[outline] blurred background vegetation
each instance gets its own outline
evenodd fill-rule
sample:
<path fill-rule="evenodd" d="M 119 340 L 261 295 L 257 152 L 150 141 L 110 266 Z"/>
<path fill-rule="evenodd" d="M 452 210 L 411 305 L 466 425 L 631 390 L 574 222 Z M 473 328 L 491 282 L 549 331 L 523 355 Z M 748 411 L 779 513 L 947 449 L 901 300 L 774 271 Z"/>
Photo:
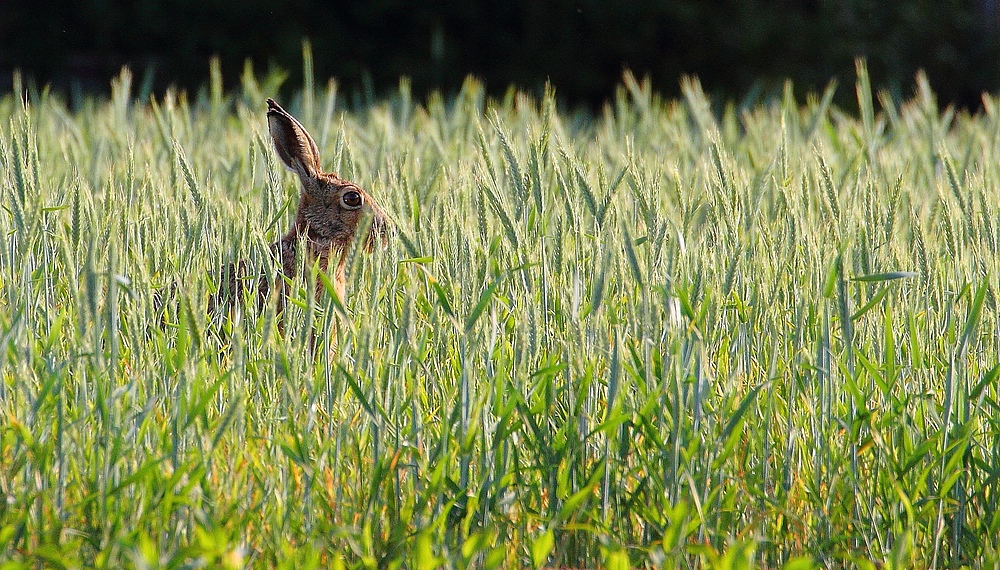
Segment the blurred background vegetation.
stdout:
<path fill-rule="evenodd" d="M 435 88 L 456 92 L 466 74 L 476 74 L 495 95 L 514 85 L 536 92 L 550 79 L 562 101 L 596 108 L 611 95 L 625 68 L 650 77 L 659 92 L 676 94 L 682 74 L 695 74 L 713 95 L 742 100 L 775 94 L 786 77 L 793 80 L 798 91 L 820 90 L 832 77 L 849 86 L 854 80 L 854 57 L 866 56 L 874 84 L 903 97 L 910 95 L 916 70 L 925 69 L 940 100 L 976 109 L 982 92 L 1000 89 L 997 0 L 924 0 L 912 1 L 830 0 L 640 0 L 618 1 L 584 0 L 462 0 L 335 2 L 316 0 L 83 0 L 6 0 L 0 18 L 0 88 L 10 89 L 12 70 L 21 69 L 29 81 L 71 93 L 107 90 L 109 78 L 127 63 L 156 90 L 173 84 L 190 89 L 206 82 L 209 57 L 219 56 L 226 81 L 235 81 L 248 59 L 261 71 L 273 66 L 292 71 L 291 84 L 301 85 L 302 39 L 312 41 L 316 77 L 336 77 L 346 92 L 375 95 L 396 89 L 400 76 L 410 77 L 417 94 Z M 850 105 L 854 98 L 850 89 L 839 89 L 840 103 Z"/>

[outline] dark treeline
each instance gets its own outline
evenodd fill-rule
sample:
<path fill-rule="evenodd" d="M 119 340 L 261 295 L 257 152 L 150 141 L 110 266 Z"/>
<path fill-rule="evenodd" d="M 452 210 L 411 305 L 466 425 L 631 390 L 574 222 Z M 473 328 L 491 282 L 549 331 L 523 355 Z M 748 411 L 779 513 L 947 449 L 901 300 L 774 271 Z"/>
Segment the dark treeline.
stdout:
<path fill-rule="evenodd" d="M 848 85 L 853 80 L 855 56 L 866 56 L 874 84 L 908 95 L 915 71 L 925 68 L 940 99 L 976 108 L 982 91 L 1000 90 L 997 0 L 925 0 L 911 1 L 839 0 L 604 1 L 594 0 L 459 0 L 340 2 L 305 0 L 5 0 L 0 16 L 0 88 L 10 89 L 12 70 L 20 68 L 28 79 L 60 89 L 104 90 L 122 65 L 129 64 L 139 76 L 151 69 L 157 89 L 173 84 L 190 89 L 206 82 L 210 57 L 219 55 L 226 82 L 235 82 L 247 58 L 262 72 L 272 65 L 289 70 L 293 86 L 301 79 L 301 40 L 311 40 L 317 77 L 335 76 L 348 92 L 372 87 L 377 94 L 395 89 L 400 76 L 409 76 L 417 93 L 433 88 L 454 91 L 468 73 L 479 75 L 496 94 L 512 84 L 534 91 L 550 79 L 561 98 L 573 104 L 598 105 L 612 94 L 625 68 L 650 77 L 661 92 L 676 94 L 680 75 L 695 73 L 714 94 L 738 99 L 754 93 L 771 94 L 789 77 L 800 91 L 820 89 L 833 77 Z M 851 104 L 852 89 L 840 88 L 841 103 Z"/>

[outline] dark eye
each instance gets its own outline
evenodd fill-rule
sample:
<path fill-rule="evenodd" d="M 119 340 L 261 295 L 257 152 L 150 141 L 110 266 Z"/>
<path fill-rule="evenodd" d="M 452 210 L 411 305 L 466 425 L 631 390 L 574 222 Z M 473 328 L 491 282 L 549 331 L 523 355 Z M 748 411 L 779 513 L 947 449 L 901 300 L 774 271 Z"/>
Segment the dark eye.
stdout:
<path fill-rule="evenodd" d="M 363 203 L 362 195 L 359 192 L 351 190 L 344 193 L 341 198 L 341 202 L 344 208 L 349 209 L 357 209 L 361 207 Z"/>

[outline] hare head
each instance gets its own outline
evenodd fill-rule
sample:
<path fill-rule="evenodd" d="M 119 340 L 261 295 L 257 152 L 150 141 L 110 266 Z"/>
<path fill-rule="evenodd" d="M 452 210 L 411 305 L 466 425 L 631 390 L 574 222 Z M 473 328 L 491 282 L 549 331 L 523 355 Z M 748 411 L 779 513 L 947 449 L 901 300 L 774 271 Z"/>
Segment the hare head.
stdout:
<path fill-rule="evenodd" d="M 334 283 L 342 300 L 345 292 L 345 265 L 347 251 L 361 225 L 370 219 L 370 227 L 366 227 L 365 247 L 370 251 L 377 242 L 386 245 L 389 219 L 368 193 L 356 184 L 322 169 L 318 147 L 303 125 L 271 99 L 267 99 L 268 127 L 277 155 L 285 166 L 297 175 L 301 183 L 301 195 L 294 225 L 286 235 L 274 245 L 281 260 L 284 273 L 289 277 L 295 276 L 295 249 L 299 239 L 304 237 L 308 250 L 308 262 L 319 260 L 321 269 L 327 270 L 331 256 L 335 261 Z"/>

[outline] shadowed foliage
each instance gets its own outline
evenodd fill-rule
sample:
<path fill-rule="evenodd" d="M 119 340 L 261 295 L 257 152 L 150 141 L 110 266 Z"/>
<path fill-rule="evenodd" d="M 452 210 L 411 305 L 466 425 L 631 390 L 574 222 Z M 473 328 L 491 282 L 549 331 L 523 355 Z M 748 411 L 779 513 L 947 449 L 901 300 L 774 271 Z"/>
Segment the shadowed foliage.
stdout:
<path fill-rule="evenodd" d="M 9 86 L 10 70 L 18 66 L 41 83 L 52 82 L 60 89 L 105 90 L 106 79 L 127 63 L 139 74 L 152 69 L 151 85 L 158 90 L 173 83 L 192 88 L 203 82 L 209 57 L 220 56 L 225 77 L 237 77 L 248 57 L 259 70 L 275 64 L 284 69 L 300 70 L 300 40 L 311 38 L 317 78 L 336 76 L 349 94 L 395 91 L 400 76 L 410 77 L 418 94 L 436 87 L 455 94 L 469 72 L 483 79 L 491 93 L 500 94 L 512 83 L 538 94 L 549 79 L 563 100 L 595 107 L 611 97 L 625 67 L 639 76 L 649 73 L 657 91 L 679 95 L 677 79 L 683 74 L 697 74 L 708 91 L 739 99 L 762 90 L 767 94 L 777 93 L 787 77 L 803 92 L 820 89 L 834 76 L 844 84 L 852 82 L 854 57 L 867 57 L 874 84 L 900 90 L 896 99 L 905 99 L 917 69 L 925 68 L 940 99 L 978 108 L 980 92 L 1000 88 L 997 0 L 920 0 L 901 2 L 872 2 L 868 0 L 722 0 L 633 0 L 626 3 L 602 0 L 510 1 L 467 0 L 340 2 L 317 0 L 147 0 L 126 3 L 101 0 L 6 0 L 0 22 L 0 87 Z M 841 90 L 838 104 L 854 104 L 849 90 Z M 302 75 L 295 74 L 291 84 L 300 86 Z"/>

